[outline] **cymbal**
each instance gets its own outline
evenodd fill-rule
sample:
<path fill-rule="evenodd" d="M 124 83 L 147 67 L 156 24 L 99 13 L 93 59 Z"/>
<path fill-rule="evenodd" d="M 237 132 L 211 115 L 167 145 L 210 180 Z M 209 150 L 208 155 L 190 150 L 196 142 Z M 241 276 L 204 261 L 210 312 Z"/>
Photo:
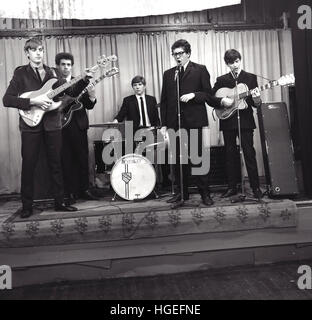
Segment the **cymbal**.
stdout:
<path fill-rule="evenodd" d="M 108 122 L 104 122 L 106 123 L 94 124 L 90 124 L 90 127 L 119 127 L 124 125 L 124 123 Z"/>

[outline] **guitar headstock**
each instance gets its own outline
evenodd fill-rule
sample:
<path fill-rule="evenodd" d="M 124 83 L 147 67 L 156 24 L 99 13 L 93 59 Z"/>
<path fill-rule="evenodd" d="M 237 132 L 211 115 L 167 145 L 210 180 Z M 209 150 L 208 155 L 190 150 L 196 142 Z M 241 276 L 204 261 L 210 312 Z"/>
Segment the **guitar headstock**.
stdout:
<path fill-rule="evenodd" d="M 292 74 L 287 75 L 283 76 L 277 80 L 278 84 L 281 86 L 293 86 L 295 83 L 295 76 Z"/>
<path fill-rule="evenodd" d="M 105 71 L 104 75 L 106 76 L 104 77 L 110 77 L 114 75 L 119 73 L 119 69 L 116 67 L 114 67 L 110 69 L 106 71 Z"/>
<path fill-rule="evenodd" d="M 117 56 L 115 55 L 111 55 L 107 57 L 104 55 L 103 55 L 99 57 L 97 61 L 97 65 L 100 67 L 105 67 L 108 62 L 113 62 L 117 61 Z"/>

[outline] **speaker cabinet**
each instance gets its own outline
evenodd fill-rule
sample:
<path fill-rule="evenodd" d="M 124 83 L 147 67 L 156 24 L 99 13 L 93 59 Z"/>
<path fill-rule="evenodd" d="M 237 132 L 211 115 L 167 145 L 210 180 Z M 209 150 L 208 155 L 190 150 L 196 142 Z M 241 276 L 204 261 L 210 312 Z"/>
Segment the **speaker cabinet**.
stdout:
<path fill-rule="evenodd" d="M 289 122 L 286 104 L 282 102 L 275 102 L 273 103 L 263 103 L 258 110 L 259 127 L 261 139 L 263 158 L 267 185 L 270 196 L 278 196 L 295 195 L 299 193 L 298 188 L 298 182 L 295 168 L 293 144 L 291 138 Z"/>
<path fill-rule="evenodd" d="M 226 163 L 226 152 L 224 146 L 212 146 L 210 149 L 210 164 L 209 179 L 209 183 L 211 187 L 221 187 L 223 188 L 228 186 L 228 181 Z M 237 146 L 237 151 L 235 155 L 235 159 L 233 159 L 237 165 L 236 172 L 239 172 L 239 177 L 241 174 L 240 162 L 239 151 L 239 146 Z"/>

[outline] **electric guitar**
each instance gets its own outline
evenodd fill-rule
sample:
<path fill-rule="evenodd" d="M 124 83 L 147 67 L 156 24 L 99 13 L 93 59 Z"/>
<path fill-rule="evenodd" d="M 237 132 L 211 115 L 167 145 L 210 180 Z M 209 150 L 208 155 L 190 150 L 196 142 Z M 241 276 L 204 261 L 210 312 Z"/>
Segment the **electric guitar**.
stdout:
<path fill-rule="evenodd" d="M 119 73 L 119 72 L 118 68 L 114 67 L 112 69 L 105 71 L 105 73 L 87 86 L 79 95 L 79 96 L 74 98 L 70 97 L 70 100 L 67 101 L 67 105 L 62 111 L 62 115 L 61 119 L 62 123 L 62 128 L 66 127 L 70 122 L 72 118 L 73 113 L 83 108 L 83 105 L 79 100 L 82 96 L 84 94 L 88 91 L 88 87 L 90 86 L 94 86 L 107 77 L 110 77 Z"/>
<path fill-rule="evenodd" d="M 237 92 L 235 87 L 234 89 L 227 88 L 221 88 L 216 92 L 215 96 L 219 98 L 228 97 L 234 99 L 234 103 L 230 108 L 223 107 L 219 109 L 215 109 L 216 114 L 219 119 L 224 120 L 230 118 L 234 113 L 237 109 L 242 110 L 247 108 L 248 106 L 245 100 L 247 97 L 251 95 L 251 91 L 246 84 L 240 82 L 237 86 Z M 273 80 L 262 86 L 258 87 L 260 91 L 273 88 L 277 86 L 287 86 L 294 85 L 295 81 L 295 78 L 293 74 L 289 74 L 281 77 L 277 80 Z"/>
<path fill-rule="evenodd" d="M 59 80 L 55 78 L 48 80 L 39 90 L 26 92 L 19 96 L 22 98 L 30 98 L 28 99 L 39 97 L 39 96 L 46 97 L 52 100 L 57 96 L 73 85 L 78 82 L 86 76 L 83 74 L 60 86 L 53 90 L 53 85 Z M 30 110 L 19 110 L 20 115 L 28 126 L 33 127 L 37 126 L 41 121 L 45 113 L 58 109 L 62 105 L 62 100 L 58 101 L 53 101 L 50 107 L 44 110 L 38 106 L 31 106 Z M 117 57 L 114 55 L 106 57 L 104 54 L 98 60 L 96 65 L 88 69 L 94 73 L 99 67 L 103 67 L 109 62 L 117 61 Z"/>

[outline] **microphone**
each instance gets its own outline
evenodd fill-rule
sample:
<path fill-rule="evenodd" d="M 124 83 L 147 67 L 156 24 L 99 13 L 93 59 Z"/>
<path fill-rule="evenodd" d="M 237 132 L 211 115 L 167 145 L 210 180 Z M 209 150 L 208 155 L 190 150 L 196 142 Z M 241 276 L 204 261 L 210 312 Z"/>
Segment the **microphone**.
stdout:
<path fill-rule="evenodd" d="M 177 66 L 175 72 L 174 81 L 176 81 L 178 76 L 179 70 L 179 66 Z"/>

